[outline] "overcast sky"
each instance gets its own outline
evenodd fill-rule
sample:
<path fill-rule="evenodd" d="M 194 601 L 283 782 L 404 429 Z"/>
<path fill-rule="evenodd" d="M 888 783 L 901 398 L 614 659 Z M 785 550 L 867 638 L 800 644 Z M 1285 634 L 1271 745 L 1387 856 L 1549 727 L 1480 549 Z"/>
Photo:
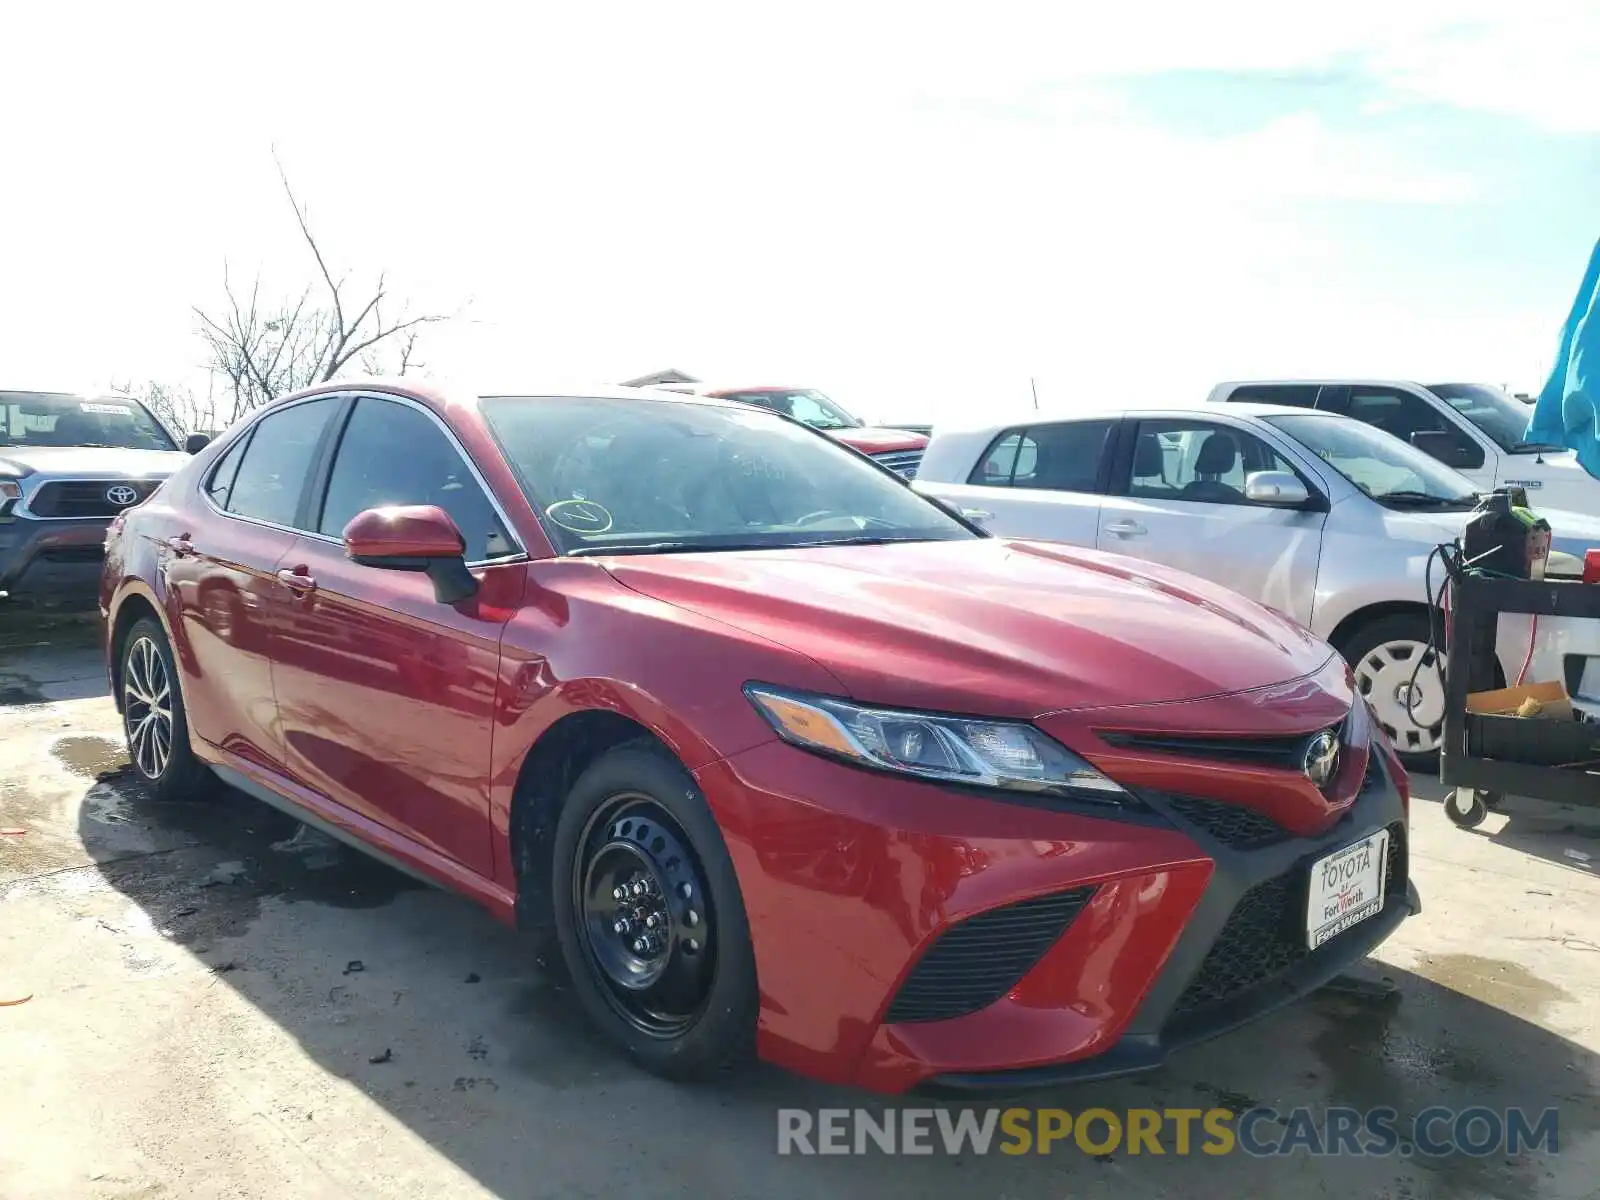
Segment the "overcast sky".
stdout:
<path fill-rule="evenodd" d="M 296 291 L 312 270 L 275 177 L 275 146 L 335 264 L 359 278 L 381 269 L 417 310 L 465 308 L 466 318 L 430 334 L 424 357 L 436 371 L 501 383 L 575 377 L 611 381 L 670 365 L 719 380 L 817 385 L 869 417 L 940 419 L 963 407 L 1025 403 L 1032 374 L 1047 406 L 1194 395 L 1221 377 L 1348 374 L 1470 378 L 1536 389 L 1600 225 L 1600 4 L 1592 0 L 1344 0 L 1331 6 L 1273 3 L 773 3 L 351 4 L 281 0 L 272 4 L 13 4 L 5 17 L 5 116 L 0 121 L 0 386 L 75 387 L 112 378 L 194 380 L 200 350 L 189 306 L 217 302 L 224 271 Z"/>

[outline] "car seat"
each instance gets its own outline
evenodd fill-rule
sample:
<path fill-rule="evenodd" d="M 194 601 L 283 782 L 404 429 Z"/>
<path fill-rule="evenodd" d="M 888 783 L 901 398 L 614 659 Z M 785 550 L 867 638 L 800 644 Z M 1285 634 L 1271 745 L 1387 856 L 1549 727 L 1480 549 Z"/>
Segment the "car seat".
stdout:
<path fill-rule="evenodd" d="M 1221 481 L 1221 476 L 1231 473 L 1239 463 L 1240 453 L 1237 441 L 1229 432 L 1216 431 L 1209 434 L 1200 448 L 1195 465 L 1196 479 L 1185 486 L 1180 494 L 1182 499 L 1198 502 L 1221 503 L 1240 503 L 1245 499 L 1239 490 Z"/>
<path fill-rule="evenodd" d="M 1136 443 L 1131 475 L 1134 485 L 1131 490 L 1136 494 L 1143 492 L 1166 496 L 1172 488 L 1166 477 L 1165 455 L 1159 435 L 1154 433 L 1141 434 Z M 1160 481 L 1156 483 L 1144 482 L 1151 480 Z"/>

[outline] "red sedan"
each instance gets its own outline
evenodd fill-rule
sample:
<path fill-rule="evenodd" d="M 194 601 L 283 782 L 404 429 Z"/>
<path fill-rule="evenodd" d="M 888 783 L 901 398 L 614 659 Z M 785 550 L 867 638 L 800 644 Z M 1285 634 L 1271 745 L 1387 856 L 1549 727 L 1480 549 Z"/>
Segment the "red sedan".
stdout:
<path fill-rule="evenodd" d="M 993 538 L 916 493 L 900 478 L 796 421 L 744 405 L 620 389 L 581 395 L 471 395 L 371 380 L 322 386 L 259 411 L 200 453 L 109 532 L 103 589 L 109 669 L 136 770 L 159 796 L 208 795 L 216 777 L 409 871 L 478 899 L 503 921 L 556 934 L 586 1011 L 609 1038 L 644 1066 L 675 1078 L 704 1075 L 755 1053 L 807 1074 L 887 1091 L 1049 1082 L 1154 1068 L 1172 1048 L 1233 1028 L 1321 984 L 1382 942 L 1418 904 L 1407 875 L 1407 779 L 1331 647 L 1262 607 L 1193 577 L 1090 550 Z"/>

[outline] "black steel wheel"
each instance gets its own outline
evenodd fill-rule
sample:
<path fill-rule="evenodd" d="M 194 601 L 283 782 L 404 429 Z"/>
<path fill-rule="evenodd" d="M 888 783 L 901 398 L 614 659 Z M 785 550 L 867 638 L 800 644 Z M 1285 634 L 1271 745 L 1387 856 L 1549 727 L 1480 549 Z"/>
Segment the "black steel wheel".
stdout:
<path fill-rule="evenodd" d="M 714 917 L 708 888 L 685 836 L 665 808 L 646 795 L 623 792 L 611 797 L 592 815 L 577 848 L 572 903 L 581 920 L 586 951 L 591 967 L 606 984 L 604 995 L 620 1017 L 641 1032 L 654 1037 L 673 1037 L 691 1024 L 705 1006 L 715 968 Z"/>
<path fill-rule="evenodd" d="M 706 801 L 688 772 L 657 742 L 646 740 L 612 748 L 583 772 L 568 795 L 556 827 L 552 881 L 557 931 L 577 997 L 592 1021 L 638 1063 L 654 1072 L 675 1079 L 701 1078 L 724 1070 L 752 1056 L 758 996 L 750 934 L 732 863 Z"/>

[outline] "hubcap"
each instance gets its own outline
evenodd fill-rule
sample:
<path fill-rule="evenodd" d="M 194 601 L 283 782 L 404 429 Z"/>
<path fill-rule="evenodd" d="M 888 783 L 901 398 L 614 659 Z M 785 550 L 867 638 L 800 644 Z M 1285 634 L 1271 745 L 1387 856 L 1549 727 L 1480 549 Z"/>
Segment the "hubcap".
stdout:
<path fill-rule="evenodd" d="M 170 759 L 172 747 L 172 691 L 165 664 L 154 642 L 149 637 L 141 637 L 129 647 L 123 674 L 125 728 L 132 760 L 142 775 L 153 781 L 161 777 Z"/>
<path fill-rule="evenodd" d="M 1356 683 L 1397 749 L 1404 753 L 1429 753 L 1437 750 L 1442 740 L 1442 726 L 1445 708 L 1445 692 L 1442 677 L 1444 657 L 1420 641 L 1400 640 L 1382 644 L 1368 652 L 1355 666 Z"/>
<path fill-rule="evenodd" d="M 635 1028 L 656 1037 L 673 1037 L 691 1025 L 702 1009 L 714 974 L 714 923 L 709 894 L 686 836 L 663 807 L 649 797 L 628 793 L 614 797 L 592 817 L 579 844 L 573 878 L 574 900 L 586 956 L 611 1007 Z"/>

